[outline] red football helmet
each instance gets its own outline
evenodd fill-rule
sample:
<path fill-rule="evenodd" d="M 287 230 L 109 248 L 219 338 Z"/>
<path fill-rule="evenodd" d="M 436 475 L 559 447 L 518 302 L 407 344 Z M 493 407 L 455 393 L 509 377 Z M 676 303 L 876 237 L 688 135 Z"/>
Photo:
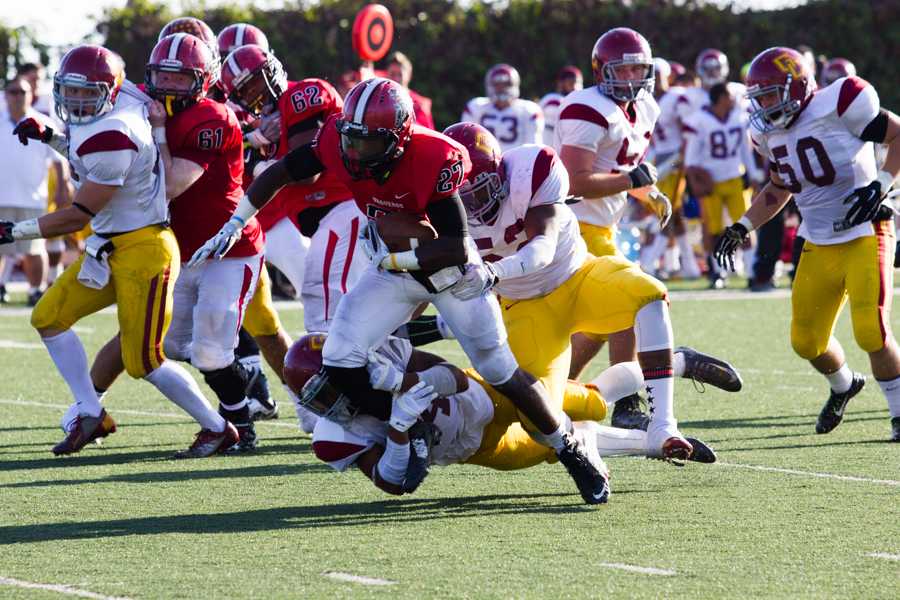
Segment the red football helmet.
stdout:
<path fill-rule="evenodd" d="M 460 195 L 466 210 L 469 222 L 475 225 L 492 225 L 497 219 L 502 202 L 508 197 L 508 187 L 504 181 L 502 170 L 502 152 L 498 141 L 490 131 L 478 124 L 469 122 L 453 124 L 442 133 L 466 147 L 472 164 L 466 180 L 460 187 Z"/>
<path fill-rule="evenodd" d="M 598 38 L 592 52 L 592 68 L 598 88 L 602 93 L 620 102 L 629 102 L 635 100 L 643 89 L 652 95 L 655 81 L 651 50 L 648 42 L 641 34 L 629 28 L 620 27 L 610 30 Z M 619 76 L 619 70 L 633 66 L 644 67 L 637 78 Z"/>
<path fill-rule="evenodd" d="M 350 404 L 348 397 L 338 393 L 328 381 L 328 377 L 322 368 L 322 351 L 326 338 L 326 334 L 312 333 L 302 337 L 291 346 L 284 359 L 283 372 L 286 383 L 299 400 L 300 405 L 318 416 L 343 424 L 353 418 L 358 410 Z"/>
<path fill-rule="evenodd" d="M 493 66 L 486 72 L 485 81 L 486 94 L 493 103 L 511 103 L 520 97 L 520 76 L 517 70 L 510 65 L 502 63 Z"/>
<path fill-rule="evenodd" d="M 159 34 L 158 41 L 161 41 L 165 37 L 177 33 L 186 33 L 194 36 L 198 38 L 206 44 L 210 50 L 213 59 L 211 83 L 215 84 L 218 79 L 221 61 L 221 57 L 218 50 L 218 44 L 213 30 L 202 20 L 192 17 L 182 17 L 171 21 L 163 27 Z"/>
<path fill-rule="evenodd" d="M 220 83 L 227 97 L 252 114 L 259 115 L 267 105 L 273 107 L 287 88 L 287 76 L 280 61 L 271 53 L 256 45 L 249 44 L 240 47 L 230 53 L 224 61 Z"/>
<path fill-rule="evenodd" d="M 358 83 L 346 96 L 341 117 L 336 120 L 336 126 L 340 134 L 340 151 L 344 164 L 351 176 L 357 179 L 374 178 L 379 179 L 386 174 L 391 164 L 402 156 L 411 137 L 415 119 L 412 100 L 407 90 L 392 80 L 380 76 Z"/>
<path fill-rule="evenodd" d="M 716 49 L 709 48 L 702 51 L 698 54 L 695 65 L 695 70 L 700 78 L 704 88 L 708 88 L 718 83 L 726 81 L 729 73 L 729 65 L 727 57 L 724 53 Z"/>
<path fill-rule="evenodd" d="M 821 82 L 823 86 L 827 86 L 839 79 L 843 77 L 848 77 L 855 76 L 857 72 L 854 64 L 848 60 L 843 58 L 833 58 L 826 62 L 822 70 L 821 77 Z"/>
<path fill-rule="evenodd" d="M 774 47 L 761 52 L 751 63 L 747 76 L 747 96 L 752 105 L 751 122 L 758 130 L 765 132 L 777 128 L 784 128 L 789 125 L 794 115 L 800 112 L 816 89 L 815 78 L 807 60 L 796 50 L 784 47 Z"/>
<path fill-rule="evenodd" d="M 226 27 L 218 34 L 217 39 L 218 48 L 220 56 L 227 56 L 234 50 L 241 46 L 250 44 L 258 46 L 267 52 L 271 50 L 266 36 L 259 28 L 253 25 L 244 23 L 236 23 Z"/>
<path fill-rule="evenodd" d="M 687 74 L 687 70 L 681 63 L 674 61 L 668 61 L 671 71 L 669 81 L 670 86 L 675 84 L 676 79 L 683 76 Z"/>
<path fill-rule="evenodd" d="M 567 94 L 573 91 L 583 89 L 583 76 L 581 71 L 577 66 L 569 65 L 562 68 L 558 73 L 556 79 L 557 89 L 558 93 Z"/>
<path fill-rule="evenodd" d="M 119 55 L 101 46 L 93 45 L 81 45 L 72 49 L 64 56 L 54 77 L 53 97 L 57 116 L 66 124 L 85 124 L 94 121 L 112 109 L 119 91 L 125 78 L 124 63 Z"/>
<path fill-rule="evenodd" d="M 208 46 L 197 37 L 185 33 L 177 33 L 165 37 L 154 47 L 146 69 L 145 81 L 147 94 L 163 103 L 169 116 L 194 104 L 206 95 L 210 88 L 212 76 L 213 58 Z M 194 81 L 189 88 L 160 84 L 161 73 L 176 73 L 190 76 Z"/>

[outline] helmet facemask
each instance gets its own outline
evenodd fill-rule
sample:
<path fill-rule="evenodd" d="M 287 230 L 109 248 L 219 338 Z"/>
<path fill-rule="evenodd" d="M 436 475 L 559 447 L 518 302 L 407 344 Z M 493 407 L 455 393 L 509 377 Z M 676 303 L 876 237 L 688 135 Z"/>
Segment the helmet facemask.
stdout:
<path fill-rule="evenodd" d="M 364 125 L 347 121 L 343 119 L 338 119 L 335 124 L 340 135 L 340 153 L 345 166 L 350 174 L 355 179 L 378 178 L 382 175 L 392 162 L 402 155 L 402 149 L 398 149 L 400 141 L 395 133 L 388 129 L 382 128 L 371 130 Z"/>
<path fill-rule="evenodd" d="M 641 54 L 625 54 L 621 60 L 612 60 L 603 64 L 601 68 L 602 81 L 597 85 L 602 93 L 620 102 L 630 102 L 637 99 L 642 89 L 651 95 L 655 85 L 654 65 L 651 60 Z M 642 77 L 637 79 L 629 79 L 621 78 L 616 74 L 621 67 L 635 65 L 646 67 Z"/>
<path fill-rule="evenodd" d="M 113 108 L 113 101 L 110 86 L 104 82 L 89 82 L 84 75 L 76 73 L 71 73 L 64 75 L 57 74 L 54 78 L 53 94 L 56 114 L 65 123 L 75 125 L 87 124 L 97 120 Z M 94 94 L 85 94 L 85 90 L 92 90 Z"/>
<path fill-rule="evenodd" d="M 749 87 L 746 94 L 751 103 L 752 111 L 750 117 L 751 124 L 760 132 L 766 132 L 776 129 L 783 129 L 787 127 L 793 116 L 801 110 L 802 103 L 790 97 L 790 89 L 793 78 L 789 73 L 784 84 L 774 84 L 765 86 L 757 85 Z M 760 99 L 773 94 L 778 100 L 767 107 L 760 103 Z"/>
<path fill-rule="evenodd" d="M 204 74 L 200 69 L 183 67 L 181 61 L 171 61 L 167 59 L 158 64 L 147 65 L 145 80 L 146 88 L 148 95 L 161 102 L 165 107 L 168 116 L 172 116 L 176 113 L 186 109 L 196 103 L 203 96 L 203 86 Z M 191 76 L 192 80 L 191 86 L 186 89 L 180 86 L 162 85 L 158 83 L 161 73 L 174 73 Z"/>
<path fill-rule="evenodd" d="M 279 61 L 270 57 L 263 66 L 241 80 L 236 80 L 230 98 L 234 102 L 252 114 L 258 116 L 262 114 L 265 107 L 270 106 L 274 107 L 287 88 L 287 77 Z"/>
<path fill-rule="evenodd" d="M 299 405 L 320 417 L 327 419 L 341 425 L 346 425 L 356 416 L 358 409 L 351 404 L 347 396 L 338 392 L 330 383 L 327 375 L 323 368 L 306 382 L 300 392 L 298 400 Z"/>
<path fill-rule="evenodd" d="M 504 184 L 499 174 L 495 172 L 484 172 L 477 175 L 472 182 L 465 181 L 459 189 L 460 195 L 466 211 L 468 222 L 474 226 L 483 225 L 493 225 L 497 220 L 502 203 L 508 196 L 508 185 Z"/>

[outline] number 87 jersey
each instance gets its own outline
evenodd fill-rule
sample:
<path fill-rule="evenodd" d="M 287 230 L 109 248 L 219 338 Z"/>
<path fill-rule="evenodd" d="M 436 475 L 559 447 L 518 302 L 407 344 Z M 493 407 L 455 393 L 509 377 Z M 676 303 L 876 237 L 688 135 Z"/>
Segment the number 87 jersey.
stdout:
<path fill-rule="evenodd" d="M 763 132 L 752 128 L 751 136 L 756 149 L 771 160 L 771 168 L 792 193 L 803 219 L 798 234 L 816 244 L 823 245 L 835 244 L 874 234 L 872 223 L 866 223 L 853 227 L 845 226 L 845 219 L 850 206 L 843 201 L 857 188 L 866 186 L 876 178 L 877 172 L 873 143 L 861 139 L 863 130 L 878 114 L 880 105 L 877 93 L 871 85 L 856 76 L 840 79 L 810 96 L 805 105 L 788 126 Z"/>

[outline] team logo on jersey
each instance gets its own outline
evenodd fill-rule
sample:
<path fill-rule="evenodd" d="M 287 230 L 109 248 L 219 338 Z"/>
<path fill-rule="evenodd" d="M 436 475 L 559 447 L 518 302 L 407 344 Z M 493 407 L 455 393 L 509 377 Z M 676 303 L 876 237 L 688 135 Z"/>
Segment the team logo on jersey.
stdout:
<path fill-rule="evenodd" d="M 788 54 L 784 53 L 775 58 L 773 62 L 778 69 L 784 73 L 790 74 L 793 78 L 799 78 L 801 75 L 801 70 L 792 57 Z"/>

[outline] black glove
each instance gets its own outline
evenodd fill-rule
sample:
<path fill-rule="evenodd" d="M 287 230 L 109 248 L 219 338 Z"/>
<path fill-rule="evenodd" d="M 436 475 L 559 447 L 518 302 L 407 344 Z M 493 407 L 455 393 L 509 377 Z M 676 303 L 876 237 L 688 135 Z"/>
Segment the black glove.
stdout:
<path fill-rule="evenodd" d="M 654 184 L 658 180 L 656 167 L 651 163 L 643 162 L 634 169 L 628 172 L 632 185 L 632 189 L 645 187 Z"/>
<path fill-rule="evenodd" d="M 740 223 L 736 223 L 726 228 L 722 234 L 714 250 L 713 254 L 716 261 L 723 269 L 735 271 L 734 260 L 734 256 L 737 249 L 740 246 L 747 240 L 749 233 L 745 226 Z"/>
<path fill-rule="evenodd" d="M 876 179 L 866 186 L 854 190 L 843 202 L 845 204 L 853 203 L 845 218 L 845 222 L 851 226 L 856 226 L 873 220 L 878 213 L 884 194 L 880 181 Z"/>
<path fill-rule="evenodd" d="M 54 134 L 54 130 L 44 125 L 32 117 L 27 117 L 17 124 L 12 133 L 18 136 L 19 140 L 22 144 L 28 146 L 28 139 L 34 139 L 46 143 L 50 141 Z"/>

